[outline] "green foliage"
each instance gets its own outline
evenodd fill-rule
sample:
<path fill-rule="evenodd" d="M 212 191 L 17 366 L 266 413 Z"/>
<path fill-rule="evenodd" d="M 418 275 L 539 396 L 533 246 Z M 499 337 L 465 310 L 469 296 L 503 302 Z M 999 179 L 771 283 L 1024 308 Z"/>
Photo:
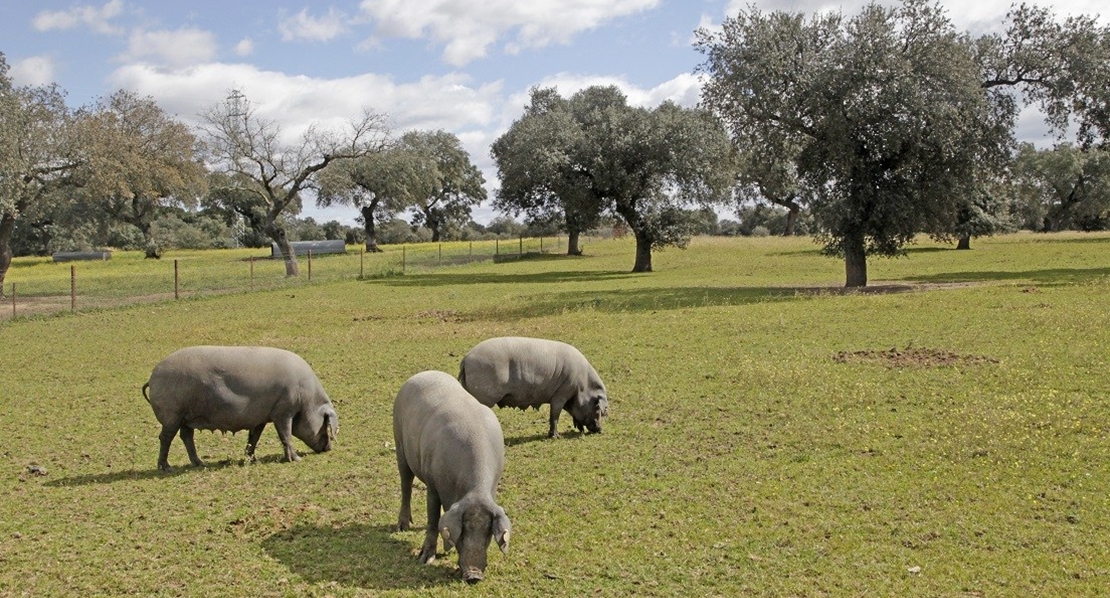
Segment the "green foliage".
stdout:
<path fill-rule="evenodd" d="M 483 174 L 472 162 L 457 136 L 442 130 L 432 131 L 411 131 L 403 135 L 397 146 L 413 163 L 412 170 L 419 174 L 415 182 L 416 191 L 411 193 L 411 201 L 408 205 L 415 209 L 413 225 L 430 229 L 432 242 L 452 237 L 457 230 L 462 228 L 470 221 L 471 209 L 487 198 Z"/>
<path fill-rule="evenodd" d="M 708 58 L 701 68 L 709 77 L 703 96 L 704 103 L 723 117 L 739 147 L 774 155 L 770 170 L 788 172 L 791 164 L 811 195 L 812 211 L 826 252 L 846 257 L 849 287 L 866 285 L 866 255 L 896 255 L 921 231 L 942 237 L 954 231 L 959 210 L 994 178 L 1007 154 L 1014 114 L 998 107 L 997 97 L 983 92 L 980 69 L 967 38 L 956 31 L 939 5 L 922 0 L 908 0 L 895 9 L 869 4 L 854 18 L 828 12 L 810 17 L 784 12 L 762 13 L 753 6 L 728 19 L 719 33 L 700 30 L 698 47 Z"/>
<path fill-rule="evenodd" d="M 684 217 L 683 207 L 690 204 L 708 205 L 722 201 L 731 187 L 735 173 L 730 145 L 720 123 L 706 110 L 683 108 L 669 101 L 653 109 L 630 107 L 624 94 L 614 86 L 595 86 L 579 91 L 566 101 L 552 88 L 531 90 L 531 103 L 520 118 L 493 145 L 491 151 L 503 182 L 496 204 L 513 214 L 524 213 L 533 221 L 552 221 L 559 218 L 571 237 L 597 225 L 603 212 L 620 215 L 636 238 L 639 246 L 632 271 L 652 271 L 651 251 L 672 245 L 684 247 L 693 231 L 690 220 Z"/>
<path fill-rule="evenodd" d="M 1051 149 L 1038 150 L 1026 143 L 1021 148 L 1015 164 L 1015 191 L 1022 201 L 1026 223 L 1034 230 L 1052 231 L 1065 230 L 1103 230 L 1110 226 L 1110 151 L 1096 148 L 1083 149 L 1065 143 Z"/>
<path fill-rule="evenodd" d="M 1018 234 L 985 239 L 973 251 L 957 252 L 923 239 L 904 259 L 876 261 L 874 289 L 846 292 L 838 286 L 839 268 L 803 238 L 695 238 L 687 251 L 660 253 L 661 269 L 649 278 L 625 272 L 635 246 L 630 240 L 588 241 L 588 256 L 477 264 L 385 277 L 0 323 L 0 345 L 20 349 L 5 353 L 0 425 L 6 475 L 0 476 L 1 594 L 192 596 L 793 596 L 1104 595 L 1110 548 L 1106 385 L 1110 240 L 1106 234 Z M 484 337 L 522 334 L 567 340 L 583 350 L 607 382 L 612 407 L 604 435 L 579 436 L 563 421 L 563 439 L 544 440 L 546 411 L 496 410 L 506 438 L 506 469 L 497 498 L 515 523 L 510 554 L 492 551 L 486 580 L 471 588 L 458 580 L 453 553 L 426 567 L 415 562 L 423 531 L 393 532 L 399 501 L 390 418 L 392 397 L 407 377 L 425 368 L 456 372 L 460 355 Z M 266 429 L 254 465 L 243 462 L 245 436 L 198 433 L 196 444 L 209 467 L 191 469 L 179 441 L 172 446 L 170 476 L 155 470 L 158 425 L 139 390 L 157 361 L 180 346 L 205 343 L 274 345 L 297 351 L 316 369 L 341 415 L 336 450 L 281 464 L 277 435 Z M 965 359 L 898 364 L 837 361 L 842 352 L 888 353 L 939 349 Z M 150 260 L 112 260 L 104 268 L 149 267 Z M 194 258 L 228 264 L 227 252 L 206 252 Z M 413 512 L 424 512 L 418 484 Z"/>

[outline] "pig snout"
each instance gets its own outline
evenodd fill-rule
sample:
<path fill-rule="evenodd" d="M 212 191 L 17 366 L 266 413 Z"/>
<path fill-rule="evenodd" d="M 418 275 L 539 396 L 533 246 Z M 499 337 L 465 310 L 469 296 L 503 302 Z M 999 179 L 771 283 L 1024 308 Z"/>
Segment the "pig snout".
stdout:
<path fill-rule="evenodd" d="M 467 583 L 472 585 L 480 581 L 484 578 L 484 573 L 480 568 L 473 566 L 468 566 L 463 568 L 462 574 L 463 580 Z"/>

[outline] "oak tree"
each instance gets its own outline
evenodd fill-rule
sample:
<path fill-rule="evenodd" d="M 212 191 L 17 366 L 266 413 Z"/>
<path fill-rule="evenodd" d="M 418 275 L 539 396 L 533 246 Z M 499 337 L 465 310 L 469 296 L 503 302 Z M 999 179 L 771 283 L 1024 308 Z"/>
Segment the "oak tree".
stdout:
<path fill-rule="evenodd" d="M 564 102 L 554 90 L 532 90 L 532 106 L 493 146 L 492 154 L 507 184 L 499 195 L 499 205 L 526 212 L 560 206 L 569 220 L 578 214 L 586 221 L 606 211 L 622 218 L 637 241 L 633 272 L 652 271 L 652 251 L 668 246 L 686 246 L 694 227 L 684 208 L 690 204 L 711 205 L 726 200 L 735 176 L 733 151 L 722 124 L 707 110 L 684 108 L 668 101 L 653 109 L 630 106 L 624 94 L 614 86 L 593 86 L 577 92 Z"/>
<path fill-rule="evenodd" d="M 382 115 L 366 110 L 360 119 L 350 121 L 345 129 L 323 129 L 314 123 L 292 143 L 283 137 L 280 125 L 275 121 L 263 118 L 241 93 L 233 91 L 225 101 L 212 107 L 202 115 L 204 122 L 201 126 L 212 169 L 230 176 L 226 180 L 240 190 L 257 195 L 265 207 L 263 227 L 266 233 L 277 245 L 285 262 L 286 276 L 293 277 L 299 274 L 297 261 L 280 216 L 288 211 L 300 209 L 301 194 L 311 187 L 317 174 L 337 160 L 357 158 L 381 151 L 385 148 L 388 134 Z"/>
<path fill-rule="evenodd" d="M 726 20 L 719 33 L 699 29 L 697 47 L 708 58 L 699 68 L 706 78 L 702 102 L 723 118 L 737 145 L 772 152 L 784 165 L 794 163 L 799 178 L 811 193 L 811 208 L 825 252 L 845 259 L 846 287 L 866 286 L 868 255 L 898 256 L 919 231 L 942 237 L 952 234 L 960 208 L 992 180 L 991 164 L 1000 164 L 1011 146 L 1013 115 L 983 91 L 979 68 L 969 38 L 956 31 L 940 6 L 923 0 L 909 0 L 894 9 L 871 3 L 850 19 L 834 11 L 812 16 L 784 12 L 762 13 L 753 6 Z"/>

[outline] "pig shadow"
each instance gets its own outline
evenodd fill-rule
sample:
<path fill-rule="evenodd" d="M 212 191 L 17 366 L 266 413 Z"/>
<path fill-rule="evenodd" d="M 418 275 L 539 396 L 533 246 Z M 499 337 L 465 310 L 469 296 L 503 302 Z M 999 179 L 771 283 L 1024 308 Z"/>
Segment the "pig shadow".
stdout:
<path fill-rule="evenodd" d="M 505 446 L 509 447 L 550 440 L 556 441 L 563 440 L 581 438 L 592 435 L 584 431 L 579 431 L 574 430 L 570 431 L 561 431 L 558 439 L 552 439 L 545 433 L 540 433 L 528 435 L 522 435 L 505 438 Z"/>
<path fill-rule="evenodd" d="M 416 545 L 396 537 L 393 526 L 383 525 L 349 524 L 337 527 L 301 524 L 274 534 L 264 539 L 260 544 L 266 553 L 309 583 L 334 582 L 344 586 L 379 590 L 408 589 L 462 583 L 454 566 L 454 554 L 437 556 L 434 565 L 420 565 L 416 557 Z"/>
<path fill-rule="evenodd" d="M 156 467 L 148 469 L 130 469 L 104 473 L 86 474 L 70 476 L 45 482 L 44 486 L 55 487 L 82 486 L 96 484 L 109 484 L 124 481 L 138 481 L 150 479 L 165 479 L 207 471 L 214 471 L 234 467 L 245 467 L 273 463 L 282 463 L 283 455 L 266 455 L 258 458 L 254 464 L 244 464 L 243 459 L 212 461 L 207 461 L 203 467 L 196 467 L 189 464 L 183 464 L 172 467 L 171 472 L 164 472 Z"/>

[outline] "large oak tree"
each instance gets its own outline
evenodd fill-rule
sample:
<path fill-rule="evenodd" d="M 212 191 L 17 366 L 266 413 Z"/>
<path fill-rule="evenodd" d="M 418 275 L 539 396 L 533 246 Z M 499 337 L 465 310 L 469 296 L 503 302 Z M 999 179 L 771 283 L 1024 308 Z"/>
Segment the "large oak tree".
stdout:
<path fill-rule="evenodd" d="M 562 209 L 568 232 L 575 229 L 574 217 L 587 223 L 606 210 L 623 218 L 636 240 L 635 273 L 652 271 L 652 251 L 669 245 L 684 246 L 692 233 L 685 205 L 718 203 L 727 199 L 735 174 L 733 151 L 721 123 L 706 110 L 684 108 L 668 101 L 653 109 L 629 106 L 623 93 L 615 86 L 594 86 L 578 92 L 565 101 L 553 90 L 532 90 L 532 105 L 493 146 L 492 152 L 503 181 L 497 204 L 504 209 L 533 213 Z"/>
<path fill-rule="evenodd" d="M 359 158 L 385 149 L 388 132 L 382 115 L 366 111 L 360 119 L 350 121 L 345 130 L 326 130 L 312 125 L 294 142 L 285 141 L 278 122 L 263 118 L 241 93 L 234 91 L 225 101 L 216 105 L 203 114 L 204 124 L 200 127 L 205 136 L 212 170 L 229 175 L 225 181 L 243 191 L 256 194 L 265 206 L 264 230 L 278 246 L 285 262 L 286 276 L 293 277 L 299 274 L 298 264 L 280 217 L 287 210 L 299 208 L 302 193 L 313 186 L 317 174 L 337 160 Z"/>
<path fill-rule="evenodd" d="M 74 139 L 73 114 L 66 105 L 63 93 L 55 86 L 14 86 L 8 75 L 8 65 L 0 52 L 0 297 L 4 296 L 4 283 L 12 259 L 11 240 L 16 221 L 22 218 L 27 211 L 50 199 L 58 189 L 73 184 L 72 179 L 82 161 L 80 144 Z"/>
<path fill-rule="evenodd" d="M 895 9 L 869 4 L 851 19 L 835 12 L 812 16 L 783 12 L 763 13 L 752 7 L 725 21 L 721 32 L 699 31 L 697 46 L 708 58 L 700 68 L 707 78 L 702 101 L 724 119 L 738 144 L 743 147 L 770 139 L 765 149 L 795 163 L 801 180 L 812 191 L 812 209 L 826 252 L 845 259 L 846 287 L 865 286 L 868 255 L 898 255 L 919 231 L 944 236 L 953 232 L 958 211 L 991 180 L 990 164 L 999 164 L 1010 148 L 1013 113 L 985 94 L 971 42 L 955 30 L 940 6 L 923 0 L 910 0 Z"/>
<path fill-rule="evenodd" d="M 109 97 L 101 100 L 91 109 L 81 111 L 77 120 L 86 148 L 81 168 L 83 174 L 82 190 L 87 200 L 101 207 L 108 217 L 138 227 L 145 240 L 145 254 L 147 258 L 160 258 L 161 250 L 151 228 L 163 208 L 173 205 L 194 207 L 203 193 L 205 170 L 194 152 L 196 140 L 189 128 L 166 113 L 150 98 L 141 98 L 129 91 L 119 91 Z"/>

